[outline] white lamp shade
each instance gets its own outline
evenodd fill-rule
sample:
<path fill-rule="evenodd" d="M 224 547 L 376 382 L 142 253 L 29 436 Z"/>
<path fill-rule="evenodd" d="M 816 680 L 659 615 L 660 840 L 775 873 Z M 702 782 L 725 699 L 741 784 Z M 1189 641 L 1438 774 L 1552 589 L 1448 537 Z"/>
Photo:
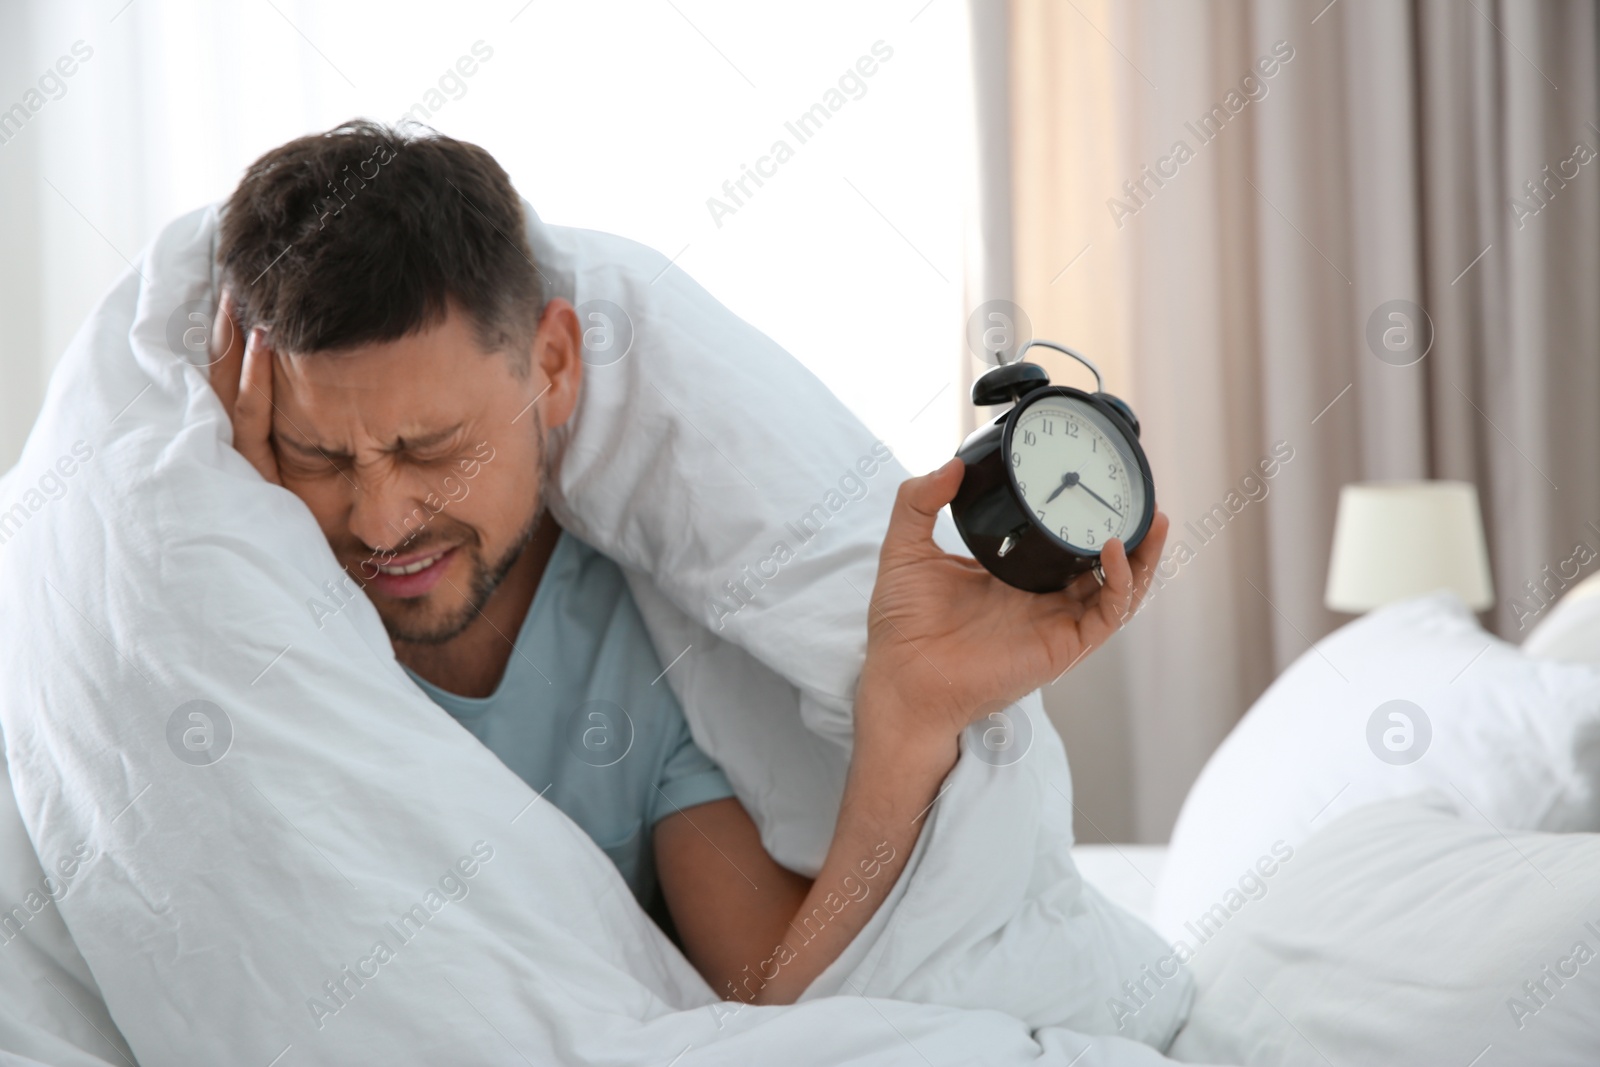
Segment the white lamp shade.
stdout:
<path fill-rule="evenodd" d="M 1486 610 L 1494 601 L 1485 537 L 1475 485 L 1456 480 L 1348 484 L 1341 491 L 1325 598 L 1328 608 L 1358 614 L 1391 602 L 1444 589 L 1454 590 L 1473 610 Z"/>

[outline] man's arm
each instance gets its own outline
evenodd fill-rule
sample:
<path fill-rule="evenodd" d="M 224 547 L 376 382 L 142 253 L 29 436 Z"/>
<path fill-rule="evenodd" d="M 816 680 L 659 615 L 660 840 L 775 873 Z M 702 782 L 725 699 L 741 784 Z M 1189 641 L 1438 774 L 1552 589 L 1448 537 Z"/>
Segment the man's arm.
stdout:
<path fill-rule="evenodd" d="M 754 1003 L 790 1003 L 845 949 L 873 915 L 897 879 L 915 843 L 925 813 L 957 757 L 956 743 L 928 745 L 922 752 L 885 728 L 859 729 L 833 842 L 815 881 L 779 866 L 764 849 L 751 817 L 737 799 L 720 800 L 675 813 L 657 823 L 654 842 L 661 885 L 689 959 L 722 997 Z M 886 706 L 863 710 L 863 702 L 877 704 L 882 698 L 863 692 L 857 698 L 857 720 L 887 725 L 892 719 Z"/>
<path fill-rule="evenodd" d="M 1168 522 L 1159 512 L 1131 562 L 1117 541 L 1108 542 L 1102 554 L 1105 586 L 1086 574 L 1061 594 L 1025 594 L 998 581 L 973 560 L 944 553 L 932 540 L 934 519 L 960 486 L 962 465 L 955 460 L 929 475 L 907 480 L 900 489 L 883 548 L 869 612 L 868 649 L 855 701 L 855 745 L 833 840 L 818 876 L 812 883 L 775 863 L 761 846 L 754 823 L 737 801 L 727 800 L 688 809 L 660 821 L 654 834 L 662 888 L 689 957 L 721 996 L 756 1003 L 792 1003 L 866 925 L 902 871 L 926 814 L 959 754 L 959 733 L 987 707 L 1002 706 L 1055 679 L 1110 637 L 1132 613 L 1145 592 L 1165 539 Z"/>

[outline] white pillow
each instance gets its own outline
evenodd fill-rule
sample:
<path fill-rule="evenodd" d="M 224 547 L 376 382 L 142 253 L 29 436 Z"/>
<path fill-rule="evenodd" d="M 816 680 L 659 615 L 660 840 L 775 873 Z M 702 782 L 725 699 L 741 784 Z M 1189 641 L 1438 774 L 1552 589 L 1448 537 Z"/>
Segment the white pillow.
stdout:
<path fill-rule="evenodd" d="M 1325 638 L 1291 665 L 1259 699 L 1211 758 L 1188 795 L 1175 827 L 1156 901 L 1155 926 L 1170 939 L 1197 946 L 1269 889 L 1276 869 L 1294 867 L 1293 855 L 1313 833 L 1354 807 L 1431 788 L 1449 798 L 1463 815 L 1486 818 L 1502 830 L 1600 829 L 1594 783 L 1600 776 L 1600 669 L 1538 661 L 1483 631 L 1458 597 L 1443 593 L 1393 604 L 1359 619 Z"/>
<path fill-rule="evenodd" d="M 1600 905 L 1593 892 L 1600 865 L 1600 835 L 1501 832 L 1477 817 L 1456 818 L 1446 797 L 1385 802 L 1349 815 L 1320 833 L 1284 867 L 1268 897 L 1222 930 L 1193 966 L 1201 994 L 1170 1052 L 1177 1060 L 1326 1067 L 1330 1064 L 1593 1065 L 1600 1050 Z"/>
<path fill-rule="evenodd" d="M 1538 658 L 1564 662 L 1600 665 L 1600 573 L 1586 579 L 1566 593 L 1533 628 L 1524 641 L 1522 647 L 1526 654 Z"/>

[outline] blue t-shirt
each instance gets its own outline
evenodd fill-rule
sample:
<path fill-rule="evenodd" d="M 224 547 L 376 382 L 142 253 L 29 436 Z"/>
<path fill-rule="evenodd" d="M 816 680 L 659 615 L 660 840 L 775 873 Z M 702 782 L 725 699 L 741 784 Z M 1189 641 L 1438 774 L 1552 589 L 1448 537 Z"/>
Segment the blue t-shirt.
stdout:
<path fill-rule="evenodd" d="M 619 567 L 565 530 L 560 535 L 521 628 L 501 682 L 489 698 L 467 698 L 443 690 L 412 673 L 418 685 L 536 791 L 576 822 L 611 858 L 642 905 L 649 907 L 655 886 L 651 829 L 658 820 L 679 810 L 734 795 L 724 773 L 695 745 Z"/>

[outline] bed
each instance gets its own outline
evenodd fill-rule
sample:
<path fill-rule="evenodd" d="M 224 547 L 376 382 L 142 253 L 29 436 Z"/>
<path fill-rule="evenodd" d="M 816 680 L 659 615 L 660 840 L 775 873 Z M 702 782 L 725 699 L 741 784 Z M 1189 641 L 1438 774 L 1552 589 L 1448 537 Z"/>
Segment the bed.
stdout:
<path fill-rule="evenodd" d="M 603 854 L 419 693 L 399 668 L 371 605 L 357 600 L 324 627 L 304 603 L 339 572 L 310 514 L 236 455 L 205 377 L 167 348 L 172 317 L 209 294 L 213 211 L 175 221 L 104 301 L 62 361 L 21 464 L 0 483 L 0 502 L 22 497 L 52 468 L 67 488 L 36 507 L 0 555 L 0 643 L 10 658 L 0 688 L 11 805 L 0 805 L 0 900 L 15 917 L 0 956 L 0 1064 L 421 1062 L 794 1063 L 826 1062 L 1135 1065 L 1183 1062 L 1581 1063 L 1600 1043 L 1600 982 L 1572 946 L 1590 934 L 1595 844 L 1600 668 L 1535 653 L 1600 645 L 1569 633 L 1593 597 L 1552 613 L 1523 650 L 1488 636 L 1458 600 L 1429 596 L 1366 615 L 1308 650 L 1253 706 L 1190 791 L 1169 847 L 1072 843 L 1069 765 L 1036 696 L 1017 705 L 1035 730 L 1027 758 L 1005 767 L 963 758 L 929 818 L 907 872 L 864 933 L 797 1006 L 747 1009 L 722 1003 L 632 901 Z M 804 871 L 826 841 L 850 732 L 850 696 L 864 637 L 857 588 L 870 588 L 888 498 L 879 491 L 838 510 L 814 545 L 730 620 L 705 606 L 733 563 L 766 557 L 770 536 L 876 443 L 863 426 L 783 352 L 646 249 L 531 221 L 530 240 L 556 285 L 632 308 L 635 352 L 592 379 L 583 415 L 562 445 L 551 505 L 564 525 L 622 564 L 664 662 L 697 647 L 669 677 L 701 746 L 725 767 L 775 857 Z M 1432 710 L 1426 757 L 1397 767 L 1368 747 L 1370 716 L 1395 698 Z M 169 744 L 172 717 L 196 700 L 218 709 L 232 742 L 223 759 L 195 765 Z M 738 398 L 763 389 L 784 396 L 761 421 L 737 417 Z M 448 900 L 433 887 L 471 858 L 471 894 Z M 403 938 L 386 932 L 403 913 L 428 926 Z M 736 470 L 714 441 L 744 441 Z"/>

